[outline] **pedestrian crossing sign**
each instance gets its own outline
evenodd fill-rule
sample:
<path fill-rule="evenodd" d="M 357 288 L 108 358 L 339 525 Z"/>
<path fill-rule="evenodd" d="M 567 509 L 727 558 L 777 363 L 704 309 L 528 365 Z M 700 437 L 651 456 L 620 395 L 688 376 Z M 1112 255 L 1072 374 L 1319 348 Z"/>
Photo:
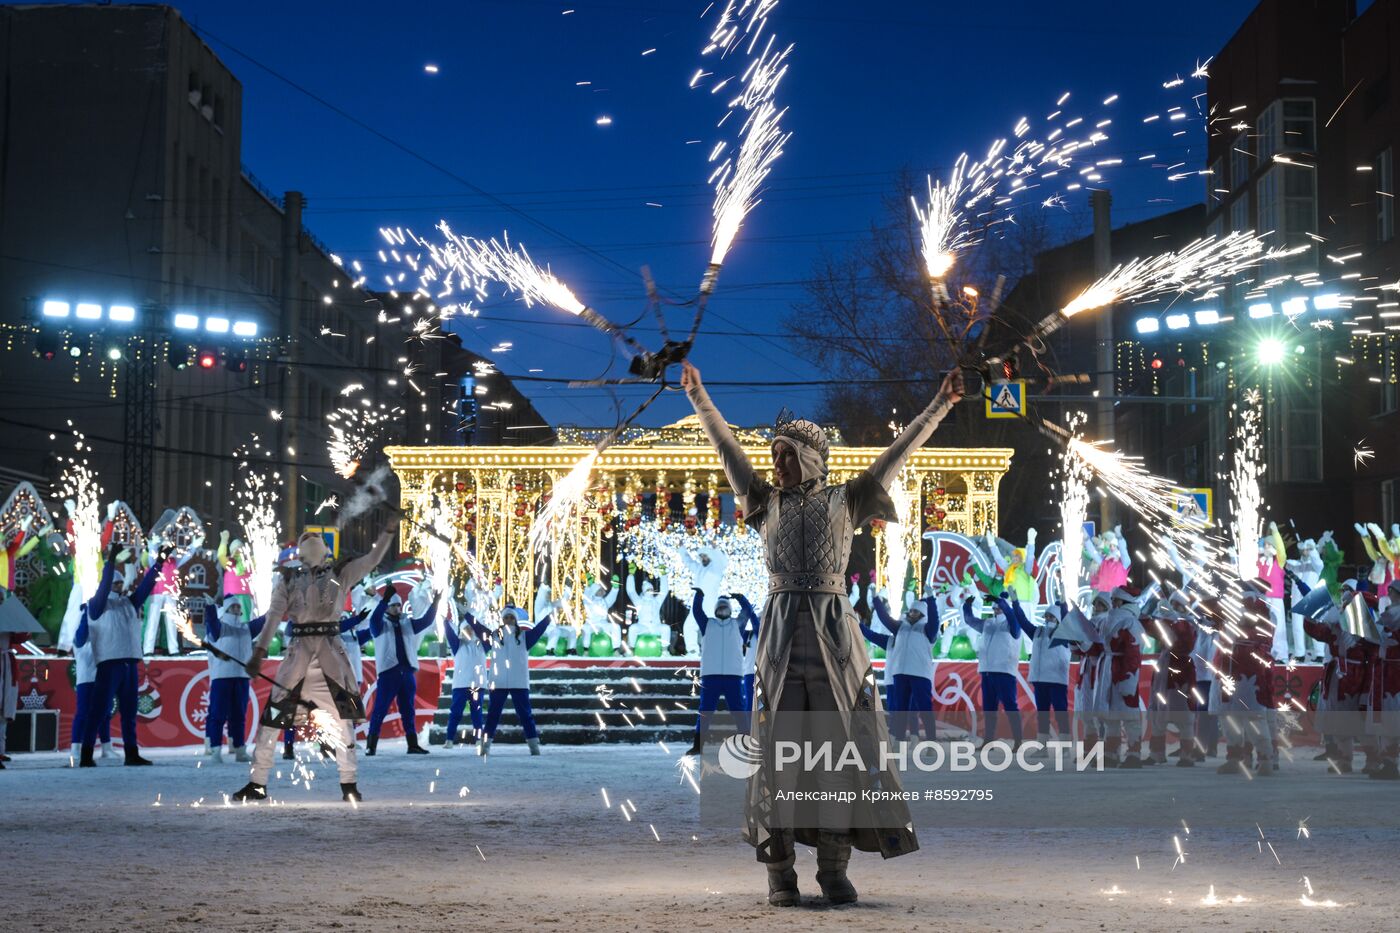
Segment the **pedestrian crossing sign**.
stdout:
<path fill-rule="evenodd" d="M 305 531 L 320 535 L 324 540 L 331 555 L 332 559 L 339 560 L 340 529 L 332 526 L 308 526 Z"/>
<path fill-rule="evenodd" d="M 1209 488 L 1177 488 L 1173 490 L 1176 521 L 1181 524 L 1194 525 L 1198 527 L 1210 527 L 1213 521 L 1213 491 Z"/>
<path fill-rule="evenodd" d="M 997 418 L 1016 418 L 1026 415 L 1026 400 L 1025 379 L 991 384 L 986 399 L 986 417 L 990 419 Z"/>

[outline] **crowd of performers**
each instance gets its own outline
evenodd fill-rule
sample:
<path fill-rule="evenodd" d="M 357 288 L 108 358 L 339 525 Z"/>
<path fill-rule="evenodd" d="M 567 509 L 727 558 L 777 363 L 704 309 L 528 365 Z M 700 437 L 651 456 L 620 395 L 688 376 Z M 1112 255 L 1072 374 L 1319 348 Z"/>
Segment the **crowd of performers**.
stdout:
<path fill-rule="evenodd" d="M 1245 603 L 1244 636 L 1216 646 L 1224 618 L 1218 602 L 1183 598 L 1194 568 L 1173 552 L 1182 583 L 1170 598 L 1141 594 L 1130 587 L 1131 551 L 1119 528 L 1085 542 L 1085 581 L 1094 594 L 1087 613 L 1062 603 L 1039 606 L 1034 529 L 1020 549 L 988 537 L 985 552 L 958 584 L 881 595 L 852 576 L 847 597 L 876 656 L 883 654 L 883 694 L 893 737 L 937 737 L 933 681 L 936 658 L 976 659 L 981 687 L 981 741 L 1023 741 L 1020 671 L 1027 658 L 1039 738 L 1102 737 L 1108 763 L 1126 769 L 1167 762 L 1167 732 L 1178 732 L 1177 765 L 1189 767 L 1226 750 L 1220 772 L 1270 774 L 1280 762 L 1271 662 L 1323 662 L 1317 721 L 1327 726 L 1325 757 L 1336 774 L 1352 772 L 1356 750 L 1365 754 L 1359 770 L 1378 778 L 1397 778 L 1397 739 L 1379 714 L 1400 708 L 1400 527 L 1356 526 L 1370 561 L 1359 578 L 1337 580 L 1344 559 L 1331 531 L 1289 548 L 1275 524 L 1260 543 L 1259 592 Z M 358 560 L 333 565 L 322 538 L 310 533 L 284 554 L 269 614 L 254 618 L 245 548 L 225 532 L 218 541 L 219 597 L 202 612 L 210 681 L 204 754 L 253 764 L 251 786 L 264 787 L 279 737 L 284 757 L 293 757 L 291 730 L 312 709 L 333 711 L 346 729 L 331 743 L 345 786 L 356 786 L 354 723 L 368 719 L 364 754 L 375 756 L 384 719 L 397 708 L 411 754 L 426 754 L 413 719 L 421 643 L 437 631 L 454 659 L 446 747 L 463 743 L 467 715 L 472 746 L 487 756 L 509 699 L 532 754 L 540 754 L 539 732 L 531 704 L 529 657 L 542 652 L 591 655 L 676 653 L 699 657 L 698 714 L 691 754 L 702 751 L 713 715 L 724 707 L 743 731 L 751 705 L 760 613 L 743 595 L 722 593 L 727 558 L 715 548 L 688 558 L 693 595 L 678 629 L 664 621 L 671 581 L 627 570 L 624 580 L 588 581 L 582 626 L 551 625 L 558 604 L 542 586 L 531 612 L 506 604 L 494 629 L 481 623 L 482 606 L 505 604 L 499 581 L 491 593 L 432 594 L 425 581 L 408 593 L 366 581 L 385 556 L 387 536 Z M 135 731 L 140 661 L 155 652 L 193 649 L 189 628 L 176 628 L 179 558 L 168 544 L 136 556 L 110 542 L 96 592 L 87 602 L 69 599 L 57 641 L 74 655 L 78 707 L 71 729 L 72 754 L 82 768 L 116 755 L 110 733 L 111 711 L 120 710 L 125 763 L 143 766 Z M 286 650 L 276 682 L 294 689 L 265 713 L 250 754 L 246 716 L 251 682 L 274 637 Z M 24 528 L 8 540 L 0 571 L 4 583 L 49 530 Z M 1315 619 L 1287 610 L 1317 586 L 1333 594 L 1333 607 Z M 372 644 L 378 682 L 371 710 L 363 709 L 362 648 Z M 1354 599 L 1368 608 L 1377 634 L 1369 641 L 1343 622 Z M 3 712 L 13 717 L 17 690 L 13 650 L 6 653 Z M 1143 703 L 1139 678 L 1152 678 Z M 625 592 L 631 613 L 618 612 Z"/>

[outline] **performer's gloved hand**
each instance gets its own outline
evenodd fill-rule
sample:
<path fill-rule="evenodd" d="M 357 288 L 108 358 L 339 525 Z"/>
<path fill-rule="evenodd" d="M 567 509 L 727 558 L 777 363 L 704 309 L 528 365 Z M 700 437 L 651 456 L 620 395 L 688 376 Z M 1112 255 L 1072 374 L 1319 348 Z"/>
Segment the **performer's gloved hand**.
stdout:
<path fill-rule="evenodd" d="M 253 678 L 260 677 L 262 665 L 267 656 L 266 651 L 262 646 L 255 646 L 249 659 L 245 666 L 245 671 Z"/>
<path fill-rule="evenodd" d="M 122 545 L 118 542 L 114 541 L 109 544 L 107 552 L 107 562 L 117 562 L 119 553 L 122 549 Z"/>

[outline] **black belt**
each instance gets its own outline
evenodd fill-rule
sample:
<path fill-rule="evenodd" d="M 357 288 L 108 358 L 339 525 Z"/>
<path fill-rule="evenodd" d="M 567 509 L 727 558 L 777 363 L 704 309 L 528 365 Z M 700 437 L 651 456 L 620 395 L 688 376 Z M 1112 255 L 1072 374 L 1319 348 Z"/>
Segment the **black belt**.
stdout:
<path fill-rule="evenodd" d="M 292 623 L 289 627 L 289 635 L 296 638 L 316 636 L 338 636 L 340 632 L 339 622 L 312 622 L 310 623 Z"/>

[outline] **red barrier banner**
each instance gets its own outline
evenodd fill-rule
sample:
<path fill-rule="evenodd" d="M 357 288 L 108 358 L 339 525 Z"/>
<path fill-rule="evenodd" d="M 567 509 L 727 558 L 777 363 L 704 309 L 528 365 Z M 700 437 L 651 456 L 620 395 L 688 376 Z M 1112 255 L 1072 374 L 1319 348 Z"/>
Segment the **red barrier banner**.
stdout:
<path fill-rule="evenodd" d="M 206 661 L 196 657 L 180 658 L 148 658 L 142 665 L 138 696 L 139 745 L 146 747 L 179 747 L 203 744 L 210 680 Z M 74 665 L 70 658 L 22 656 L 18 658 L 19 707 L 23 709 L 60 711 L 59 735 L 65 744 L 70 734 L 76 703 Z M 446 661 L 422 658 L 417 676 L 416 729 L 433 719 L 438 703 Z M 257 720 L 267 702 L 272 685 L 259 679 L 252 684 L 247 720 L 251 741 Z M 363 695 L 367 711 L 373 707 L 376 680 L 374 662 L 365 660 Z M 403 736 L 402 720 L 396 709 L 386 719 L 380 736 L 387 738 Z M 270 658 L 262 670 L 275 679 L 279 660 Z M 112 722 L 114 736 L 120 733 L 119 718 L 114 716 Z M 356 731 L 363 738 L 367 727 L 363 722 Z"/>

